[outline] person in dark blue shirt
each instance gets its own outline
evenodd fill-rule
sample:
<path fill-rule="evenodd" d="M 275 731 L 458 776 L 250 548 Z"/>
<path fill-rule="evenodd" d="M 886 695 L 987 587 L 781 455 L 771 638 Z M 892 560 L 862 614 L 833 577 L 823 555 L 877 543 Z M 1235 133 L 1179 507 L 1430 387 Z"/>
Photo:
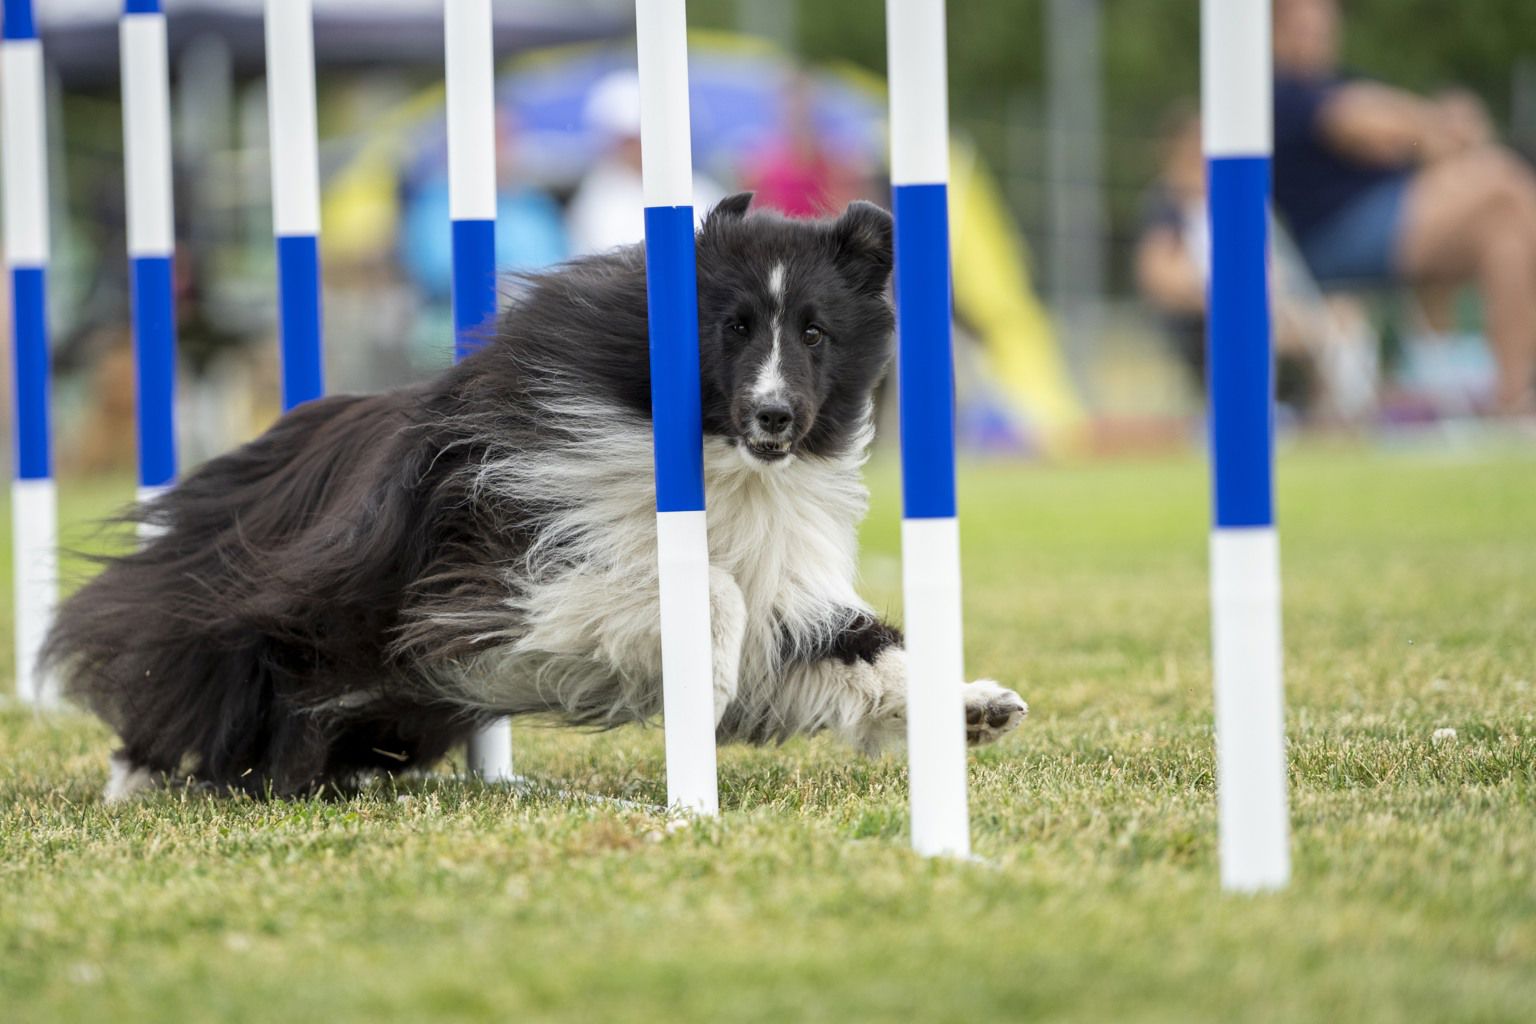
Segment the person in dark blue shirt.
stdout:
<path fill-rule="evenodd" d="M 1170 343 L 1199 389 L 1206 385 L 1206 311 L 1210 267 L 1206 177 L 1200 117 L 1194 104 L 1180 103 L 1171 110 L 1165 124 L 1162 169 L 1144 197 L 1142 224 L 1134 251 L 1133 269 L 1138 292 L 1160 320 Z M 1339 423 L 1367 415 L 1375 401 L 1375 337 L 1367 328 L 1357 300 L 1347 294 L 1319 296 L 1293 247 L 1277 237 L 1272 245 L 1271 284 L 1278 401 L 1303 416 L 1321 415 Z"/>
<path fill-rule="evenodd" d="M 1526 163 L 1497 142 L 1482 106 L 1465 92 L 1427 99 L 1339 69 L 1341 23 L 1337 0 L 1274 0 L 1274 201 L 1313 274 L 1325 287 L 1396 282 L 1431 285 L 1477 284 L 1486 305 L 1488 337 L 1499 367 L 1498 410 L 1511 415 L 1536 416 L 1536 177 Z"/>

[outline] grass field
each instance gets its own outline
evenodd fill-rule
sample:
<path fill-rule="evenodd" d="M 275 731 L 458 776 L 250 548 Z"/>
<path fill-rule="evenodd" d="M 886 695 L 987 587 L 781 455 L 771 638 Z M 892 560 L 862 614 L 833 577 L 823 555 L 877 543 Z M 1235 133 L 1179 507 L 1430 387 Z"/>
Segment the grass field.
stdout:
<path fill-rule="evenodd" d="M 1287 454 L 1280 469 L 1295 885 L 1281 895 L 1229 898 L 1217 890 L 1205 564 L 1205 471 L 1197 459 L 1063 468 L 970 467 L 962 480 L 969 670 L 1019 684 L 1034 712 L 1019 734 L 971 757 L 974 843 L 985 864 L 925 863 L 906 852 L 902 761 L 862 761 L 823 741 L 721 753 L 722 818 L 670 830 L 662 814 L 481 789 L 446 779 L 384 785 L 350 802 L 249 803 L 173 794 L 110 810 L 98 802 L 110 737 L 79 717 L 41 723 L 10 705 L 0 716 L 0 1017 L 7 1021 L 150 1020 L 966 1021 L 1033 1018 L 1072 1021 L 1532 1021 L 1536 1002 L 1536 457 L 1490 452 L 1457 457 L 1310 448 Z M 664 796 L 659 729 L 590 736 L 519 727 L 519 769 L 558 785 L 649 802 Z M 867 593 L 894 612 L 899 591 L 894 476 L 880 465 L 864 563 Z M 111 502 L 102 489 L 75 489 L 65 511 L 80 520 Z"/>

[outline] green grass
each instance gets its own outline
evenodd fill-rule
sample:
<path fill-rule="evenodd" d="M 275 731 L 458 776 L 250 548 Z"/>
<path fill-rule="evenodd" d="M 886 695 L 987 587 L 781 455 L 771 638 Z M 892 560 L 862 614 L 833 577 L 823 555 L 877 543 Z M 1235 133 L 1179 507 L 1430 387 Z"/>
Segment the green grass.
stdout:
<path fill-rule="evenodd" d="M 40 722 L 13 708 L 0 713 L 0 1016 L 9 1021 L 173 1020 L 969 1021 L 1030 1018 L 1076 1021 L 1530 1021 L 1536 984 L 1536 460 L 1507 452 L 1459 458 L 1309 449 L 1287 455 L 1281 473 L 1295 884 L 1282 894 L 1240 899 L 1217 891 L 1205 565 L 1205 472 L 1197 460 L 1062 468 L 971 467 L 962 479 L 969 670 L 1020 684 L 1034 715 L 1016 736 L 970 759 L 976 865 L 924 862 L 906 852 L 904 770 L 900 760 L 862 761 L 823 741 L 721 753 L 722 818 L 670 831 L 660 814 L 484 790 L 444 778 L 382 786 L 348 802 L 252 803 L 176 794 L 108 810 L 97 801 L 111 738 L 84 718 Z M 569 787 L 653 802 L 663 795 L 660 730 L 626 730 L 598 737 L 519 727 L 519 768 Z M 876 514 L 866 530 L 866 590 L 894 612 L 899 587 L 893 474 L 876 469 Z M 113 500 L 102 490 L 73 492 L 65 510 L 81 519 Z M 1454 743 L 1431 742 L 1440 727 L 1457 729 Z"/>

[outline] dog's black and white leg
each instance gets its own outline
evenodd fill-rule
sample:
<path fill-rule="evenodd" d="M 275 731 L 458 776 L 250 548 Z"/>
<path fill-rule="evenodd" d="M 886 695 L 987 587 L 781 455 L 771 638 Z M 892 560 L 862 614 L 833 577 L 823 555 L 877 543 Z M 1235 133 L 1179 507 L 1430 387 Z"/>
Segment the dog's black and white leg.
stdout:
<path fill-rule="evenodd" d="M 874 753 L 900 745 L 905 739 L 909 671 L 900 631 L 867 613 L 850 612 L 839 629 L 830 632 L 820 650 L 795 652 L 789 660 L 774 699 L 775 717 L 791 732 L 832 731 L 863 752 Z M 967 738 L 971 746 L 993 742 L 1017 728 L 1029 711 L 1020 695 L 986 678 L 966 684 L 963 689 Z"/>
<path fill-rule="evenodd" d="M 126 749 L 119 749 L 112 754 L 109 760 L 109 777 L 103 791 L 103 801 L 108 804 L 122 803 L 163 786 L 164 775 L 141 762 L 135 760 Z"/>

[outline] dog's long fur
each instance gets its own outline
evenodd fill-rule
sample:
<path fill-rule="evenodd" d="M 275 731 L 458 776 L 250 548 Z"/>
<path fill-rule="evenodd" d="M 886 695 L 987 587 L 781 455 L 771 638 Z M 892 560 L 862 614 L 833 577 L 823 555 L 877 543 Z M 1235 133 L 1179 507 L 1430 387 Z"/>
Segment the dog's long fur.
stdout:
<path fill-rule="evenodd" d="M 639 246 L 577 261 L 531 280 L 484 349 L 430 383 L 385 395 L 323 398 L 292 411 L 257 441 L 210 462 L 139 512 L 150 533 L 140 550 L 114 561 L 63 606 L 43 655 L 74 699 L 97 711 L 123 738 L 108 796 L 121 797 L 158 776 L 188 775 L 222 789 L 277 795 L 304 793 L 368 770 L 427 765 L 492 717 L 546 712 L 572 723 L 607 726 L 654 716 L 662 705 L 644 256 Z M 858 472 L 871 434 L 871 395 L 890 358 L 891 223 L 884 210 L 858 203 L 837 221 L 809 222 L 745 213 L 750 196 L 731 197 L 714 210 L 698 237 L 699 308 L 718 731 L 721 739 L 760 742 L 827 729 L 870 751 L 904 735 L 905 676 L 900 634 L 875 616 L 855 591 L 855 530 L 867 500 Z M 987 681 L 966 688 L 971 741 L 992 739 L 1015 726 L 1027 709 L 1015 694 Z"/>

